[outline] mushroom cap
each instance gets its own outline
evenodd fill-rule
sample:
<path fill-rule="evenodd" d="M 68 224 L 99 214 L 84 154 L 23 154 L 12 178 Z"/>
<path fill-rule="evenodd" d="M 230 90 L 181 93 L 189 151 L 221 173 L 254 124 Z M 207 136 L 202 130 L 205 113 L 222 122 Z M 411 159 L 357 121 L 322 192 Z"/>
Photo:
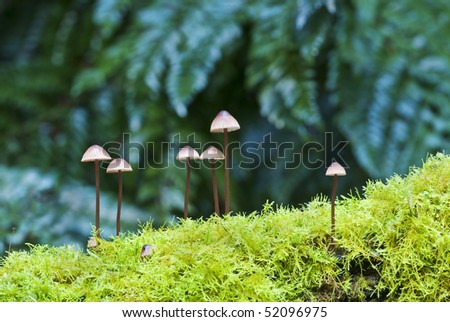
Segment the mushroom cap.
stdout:
<path fill-rule="evenodd" d="M 235 131 L 241 128 L 240 127 L 240 126 L 236 119 L 228 112 L 225 110 L 221 110 L 214 119 L 211 124 L 210 131 L 212 133 L 223 133 L 225 128 L 229 131 L 227 132 Z"/>
<path fill-rule="evenodd" d="M 132 170 L 132 168 L 129 163 L 125 160 L 120 158 L 115 158 L 117 159 L 112 160 L 108 166 L 106 172 L 109 173 L 116 173 L 120 171 L 123 172 L 131 172 Z"/>
<path fill-rule="evenodd" d="M 85 152 L 82 157 L 81 162 L 90 162 L 98 160 L 99 161 L 107 160 L 111 160 L 112 159 L 108 153 L 101 146 L 97 145 L 91 145 Z"/>
<path fill-rule="evenodd" d="M 224 155 L 220 150 L 213 146 L 211 146 L 204 150 L 203 152 L 200 156 L 200 159 L 203 160 L 221 160 L 225 159 Z"/>
<path fill-rule="evenodd" d="M 344 168 L 337 162 L 333 162 L 327 169 L 326 174 L 326 176 L 346 176 L 346 172 Z"/>
<path fill-rule="evenodd" d="M 141 258 L 151 255 L 154 252 L 155 248 L 155 247 L 149 244 L 145 244 L 142 248 L 141 253 Z"/>
<path fill-rule="evenodd" d="M 182 161 L 187 159 L 188 158 L 196 160 L 201 158 L 200 157 L 197 151 L 191 147 L 189 146 L 183 146 L 185 147 L 181 148 L 176 158 L 178 160 Z"/>
<path fill-rule="evenodd" d="M 88 241 L 87 246 L 89 248 L 93 248 L 98 246 L 98 242 L 97 241 L 94 237 L 90 237 Z"/>

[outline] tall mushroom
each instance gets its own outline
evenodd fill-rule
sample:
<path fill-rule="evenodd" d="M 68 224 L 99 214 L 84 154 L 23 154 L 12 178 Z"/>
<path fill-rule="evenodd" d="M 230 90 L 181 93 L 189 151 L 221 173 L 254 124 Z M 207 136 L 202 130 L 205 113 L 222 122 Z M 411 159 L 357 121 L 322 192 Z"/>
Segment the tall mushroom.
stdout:
<path fill-rule="evenodd" d="M 221 110 L 214 119 L 211 124 L 210 131 L 212 133 L 224 133 L 224 146 L 225 168 L 225 214 L 229 214 L 230 209 L 229 174 L 229 168 L 228 145 L 228 133 L 240 129 L 240 126 L 236 119 L 228 112 L 224 110 Z"/>
<path fill-rule="evenodd" d="M 220 216 L 220 210 L 218 196 L 217 181 L 215 171 L 215 161 L 218 160 L 222 160 L 225 158 L 223 154 L 220 150 L 213 146 L 211 146 L 205 150 L 200 156 L 201 161 L 202 160 L 209 160 L 211 166 L 212 176 L 213 193 L 214 205 L 215 213 Z"/>
<path fill-rule="evenodd" d="M 99 180 L 99 161 L 104 161 L 111 160 L 110 156 L 101 146 L 97 145 L 91 145 L 85 152 L 82 157 L 81 162 L 95 162 L 95 169 L 96 191 L 96 233 L 98 238 L 100 238 L 100 203 Z"/>
<path fill-rule="evenodd" d="M 332 248 L 334 247 L 335 237 L 335 202 L 337 186 L 337 181 L 339 176 L 345 176 L 346 172 L 344 168 L 338 163 L 337 162 L 333 162 L 327 169 L 326 174 L 326 176 L 333 176 L 333 184 L 331 202 L 331 244 L 330 244 Z"/>
<path fill-rule="evenodd" d="M 200 158 L 200 157 L 197 151 L 195 151 L 192 147 L 188 146 L 184 146 L 179 152 L 176 158 L 177 160 L 181 161 L 185 161 L 186 163 L 187 174 L 185 191 L 184 210 L 184 218 L 186 219 L 188 216 L 188 199 L 189 195 L 190 177 L 190 160 L 192 159 L 196 160 Z"/>
<path fill-rule="evenodd" d="M 121 213 L 122 193 L 122 172 L 131 172 L 132 168 L 129 163 L 125 160 L 120 158 L 115 158 L 117 159 L 112 160 L 108 167 L 106 171 L 108 173 L 118 173 L 118 204 L 116 222 L 116 235 L 117 237 L 120 233 L 120 217 Z"/>

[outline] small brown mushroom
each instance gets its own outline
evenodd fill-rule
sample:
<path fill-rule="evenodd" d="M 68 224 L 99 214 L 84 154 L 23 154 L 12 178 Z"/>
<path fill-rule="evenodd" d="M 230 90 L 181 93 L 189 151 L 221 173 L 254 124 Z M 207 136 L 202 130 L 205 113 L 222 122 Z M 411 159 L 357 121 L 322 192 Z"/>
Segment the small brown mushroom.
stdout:
<path fill-rule="evenodd" d="M 88 249 L 92 249 L 98 246 L 98 243 L 95 237 L 90 237 L 87 243 L 87 247 Z"/>
<path fill-rule="evenodd" d="M 197 151 L 195 151 L 192 147 L 188 146 L 184 146 L 179 152 L 176 158 L 177 160 L 186 162 L 187 175 L 186 180 L 185 196 L 184 205 L 184 218 L 186 219 L 188 216 L 188 199 L 189 195 L 190 177 L 190 160 L 192 159 L 196 160 L 200 158 L 200 157 Z"/>
<path fill-rule="evenodd" d="M 334 248 L 335 238 L 335 202 L 337 186 L 337 181 L 339 176 L 345 176 L 346 172 L 344 168 L 338 163 L 337 162 L 333 162 L 327 169 L 326 174 L 326 176 L 333 176 L 333 184 L 331 202 L 331 242 L 330 244 L 332 248 Z"/>
<path fill-rule="evenodd" d="M 211 146 L 205 150 L 200 156 L 200 159 L 205 160 L 209 160 L 211 167 L 212 175 L 213 195 L 214 203 L 214 207 L 216 215 L 220 216 L 220 210 L 218 196 L 217 181 L 215 171 L 215 161 L 218 160 L 222 160 L 225 158 L 223 154 L 220 150 L 213 146 Z"/>
<path fill-rule="evenodd" d="M 236 119 L 228 112 L 222 109 L 217 115 L 211 124 L 210 131 L 212 133 L 224 133 L 224 146 L 225 168 L 225 214 L 228 214 L 230 210 L 230 203 L 229 180 L 229 168 L 228 145 L 228 133 L 240 129 L 240 126 Z"/>
<path fill-rule="evenodd" d="M 140 256 L 141 260 L 145 260 L 143 259 L 149 256 L 154 252 L 154 248 L 153 246 L 149 244 L 146 244 L 142 247 Z"/>
<path fill-rule="evenodd" d="M 118 204 L 116 222 L 116 235 L 117 237 L 120 233 L 120 217 L 121 213 L 122 193 L 122 172 L 131 172 L 132 168 L 129 163 L 125 160 L 120 158 L 116 158 L 110 163 L 106 171 L 108 173 L 118 173 L 118 183 L 119 187 L 118 198 Z"/>
<path fill-rule="evenodd" d="M 96 231 L 97 237 L 100 237 L 100 203 L 99 180 L 99 161 L 111 160 L 110 156 L 101 146 L 97 145 L 91 145 L 85 152 L 82 157 L 81 162 L 95 162 L 95 169 L 96 191 Z"/>

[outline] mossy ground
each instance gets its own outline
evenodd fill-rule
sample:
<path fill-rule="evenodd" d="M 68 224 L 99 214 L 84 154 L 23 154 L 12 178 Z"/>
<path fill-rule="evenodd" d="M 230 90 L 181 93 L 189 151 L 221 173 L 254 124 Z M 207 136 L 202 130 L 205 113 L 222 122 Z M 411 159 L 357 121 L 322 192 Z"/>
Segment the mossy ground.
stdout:
<path fill-rule="evenodd" d="M 29 251 L 13 252 L 3 259 L 0 268 L 0 297 L 2 301 L 311 301 L 450 301 L 450 157 L 439 154 L 428 159 L 421 168 L 412 168 L 407 177 L 394 176 L 386 181 L 368 182 L 361 196 L 357 191 L 346 197 L 340 197 L 336 209 L 336 234 L 338 247 L 333 251 L 329 250 L 330 204 L 327 197 L 317 197 L 300 209 L 266 204 L 262 210 L 248 215 L 241 214 L 205 220 L 187 220 L 174 227 L 156 230 L 147 225 L 137 234 L 125 234 L 111 241 L 104 241 L 93 251 L 86 252 L 69 247 L 31 246 Z M 153 244 L 157 249 L 148 260 L 141 261 L 139 256 L 142 244 Z"/>

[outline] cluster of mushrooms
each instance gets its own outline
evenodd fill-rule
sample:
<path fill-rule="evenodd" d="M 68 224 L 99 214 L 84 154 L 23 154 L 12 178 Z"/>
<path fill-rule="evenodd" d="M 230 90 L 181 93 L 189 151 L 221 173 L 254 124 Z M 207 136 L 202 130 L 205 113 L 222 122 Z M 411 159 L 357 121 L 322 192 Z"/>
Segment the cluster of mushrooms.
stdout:
<path fill-rule="evenodd" d="M 213 133 L 224 133 L 224 154 L 217 148 L 213 146 L 208 147 L 200 156 L 191 146 L 185 146 L 181 148 L 176 158 L 178 160 L 186 162 L 187 175 L 186 182 L 184 208 L 184 218 L 188 218 L 188 203 L 190 179 L 190 160 L 209 160 L 212 171 L 213 193 L 214 205 L 215 213 L 219 215 L 220 211 L 216 176 L 215 171 L 215 160 L 225 160 L 225 213 L 229 213 L 229 205 L 230 201 L 229 192 L 229 172 L 228 143 L 228 132 L 234 131 L 240 129 L 240 126 L 236 119 L 224 110 L 217 114 L 211 125 L 210 131 Z M 95 229 L 97 238 L 100 238 L 100 200 L 99 177 L 100 161 L 111 161 L 106 171 L 108 173 L 118 173 L 118 200 L 116 224 L 116 235 L 120 235 L 120 220 L 122 197 L 122 172 L 129 172 L 133 170 L 128 162 L 121 158 L 112 159 L 106 150 L 98 145 L 92 145 L 87 149 L 80 162 L 94 162 L 95 166 L 96 198 L 96 220 Z M 89 248 L 97 246 L 97 240 L 92 236 L 87 243 Z"/>
<path fill-rule="evenodd" d="M 184 206 L 184 218 L 188 218 L 188 206 L 190 177 L 190 160 L 207 160 L 210 162 L 212 173 L 213 197 L 214 203 L 214 207 L 216 215 L 221 215 L 220 211 L 216 176 L 215 171 L 215 162 L 218 160 L 224 160 L 225 166 L 225 182 L 224 200 L 225 214 L 230 213 L 229 170 L 228 141 L 228 133 L 240 129 L 240 125 L 237 121 L 229 112 L 222 110 L 217 115 L 211 123 L 210 132 L 213 133 L 224 133 L 224 154 L 218 148 L 211 146 L 204 150 L 200 156 L 196 150 L 189 146 L 185 146 L 181 148 L 176 158 L 177 160 L 186 162 L 186 166 L 187 172 L 185 193 Z"/>
<path fill-rule="evenodd" d="M 229 112 L 222 110 L 217 115 L 212 122 L 210 128 L 210 133 L 223 133 L 224 137 L 224 154 L 216 146 L 210 146 L 200 154 L 190 146 L 187 145 L 182 147 L 177 155 L 176 159 L 185 162 L 187 171 L 184 204 L 184 218 L 188 218 L 188 206 L 191 166 L 190 164 L 191 160 L 208 160 L 211 165 L 214 209 L 216 215 L 221 215 L 220 211 L 215 162 L 218 160 L 224 160 L 225 166 L 224 172 L 225 196 L 224 198 L 225 214 L 230 213 L 229 167 L 228 144 L 228 133 L 240 129 L 240 125 L 237 121 Z M 95 224 L 97 238 L 100 238 L 100 206 L 99 183 L 99 161 L 109 161 L 113 158 L 99 145 L 91 145 L 84 154 L 81 160 L 83 162 L 95 162 L 96 200 L 96 226 Z M 334 250 L 335 242 L 335 203 L 338 177 L 347 175 L 345 170 L 338 162 L 333 162 L 327 169 L 326 176 L 333 176 L 333 184 L 331 200 L 331 226 L 330 247 Z M 122 172 L 128 172 L 132 171 L 130 164 L 124 159 L 118 158 L 111 161 L 106 171 L 108 173 L 117 173 L 119 186 L 118 193 L 118 201 L 116 225 L 116 234 L 120 235 L 120 219 L 122 196 Z M 146 244 L 142 247 L 141 258 L 149 255 L 154 251 L 153 246 Z M 87 243 L 89 248 L 97 246 L 97 240 L 92 236 Z"/>
<path fill-rule="evenodd" d="M 98 145 L 91 145 L 82 156 L 81 162 L 94 162 L 95 166 L 96 197 L 96 223 L 95 228 L 97 237 L 100 238 L 100 201 L 99 178 L 100 161 L 108 161 L 112 160 L 109 164 L 106 171 L 108 173 L 118 173 L 118 201 L 116 223 L 116 235 L 120 235 L 120 221 L 122 197 L 122 172 L 131 172 L 132 168 L 128 162 L 121 158 L 112 159 L 108 153 L 108 152 Z M 96 247 L 96 239 L 91 237 L 87 245 L 91 247 Z"/>

